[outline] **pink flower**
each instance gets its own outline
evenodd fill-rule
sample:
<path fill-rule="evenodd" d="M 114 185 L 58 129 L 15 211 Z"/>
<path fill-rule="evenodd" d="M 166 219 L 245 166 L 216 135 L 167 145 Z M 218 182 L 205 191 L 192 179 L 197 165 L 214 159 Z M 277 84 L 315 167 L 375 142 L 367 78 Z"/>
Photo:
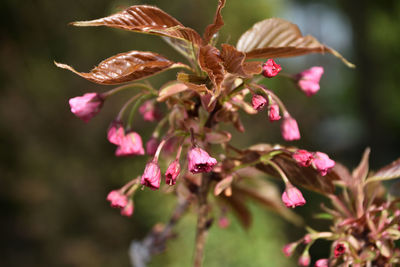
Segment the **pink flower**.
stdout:
<path fill-rule="evenodd" d="M 312 161 L 314 158 L 313 154 L 305 150 L 297 150 L 292 156 L 293 158 L 300 166 L 307 167 L 311 165 Z"/>
<path fill-rule="evenodd" d="M 300 139 L 300 134 L 296 120 L 290 116 L 284 116 L 283 123 L 282 121 L 281 128 L 281 132 L 284 140 L 285 139 L 287 141 L 291 141 Z"/>
<path fill-rule="evenodd" d="M 301 206 L 305 204 L 306 202 L 300 190 L 299 190 L 295 187 L 291 185 L 288 185 L 282 195 L 282 200 L 287 207 L 295 208 L 297 206 Z"/>
<path fill-rule="evenodd" d="M 141 178 L 141 184 L 149 187 L 149 188 L 153 190 L 157 190 L 160 186 L 161 180 L 161 174 L 160 169 L 157 163 L 153 161 L 150 161 L 146 166 L 143 174 Z"/>
<path fill-rule="evenodd" d="M 126 196 L 119 191 L 117 190 L 112 190 L 107 196 L 107 200 L 111 202 L 111 206 L 115 208 L 124 208 L 128 204 L 128 200 Z"/>
<path fill-rule="evenodd" d="M 149 138 L 149 140 L 146 144 L 146 154 L 149 155 L 154 156 L 158 147 L 159 143 L 157 139 L 158 138 L 153 137 L 152 136 L 150 140 Z"/>
<path fill-rule="evenodd" d="M 335 246 L 334 252 L 334 256 L 337 258 L 345 253 L 346 249 L 344 245 L 345 244 L 339 243 Z"/>
<path fill-rule="evenodd" d="M 115 121 L 113 121 L 110 126 L 107 133 L 107 138 L 109 142 L 116 145 L 120 145 L 121 144 L 123 139 L 125 136 L 124 129 L 121 122 Z"/>
<path fill-rule="evenodd" d="M 180 165 L 178 160 L 174 160 L 168 167 L 165 174 L 166 180 L 166 184 L 171 185 L 175 185 L 176 183 L 177 178 L 180 172 Z"/>
<path fill-rule="evenodd" d="M 331 160 L 327 154 L 320 152 L 316 152 L 314 155 L 314 159 L 312 163 L 313 167 L 318 171 L 319 171 L 322 176 L 325 176 L 329 170 L 335 166 L 335 161 Z"/>
<path fill-rule="evenodd" d="M 320 88 L 319 82 L 321 77 L 324 72 L 324 71 L 323 67 L 316 66 L 306 70 L 302 72 L 297 75 L 298 85 L 303 92 L 308 96 L 311 96 L 315 94 Z"/>
<path fill-rule="evenodd" d="M 230 222 L 228 218 L 224 216 L 222 217 L 220 217 L 218 221 L 218 226 L 223 229 L 227 228 L 230 224 Z"/>
<path fill-rule="evenodd" d="M 142 142 L 140 135 L 135 132 L 131 132 L 127 134 L 126 134 L 116 151 L 115 154 L 117 156 L 123 156 L 140 155 L 144 155 L 144 150 Z"/>
<path fill-rule="evenodd" d="M 281 119 L 281 116 L 279 114 L 279 106 L 275 103 L 269 105 L 268 114 L 269 119 L 271 122 L 276 121 Z"/>
<path fill-rule="evenodd" d="M 149 100 L 147 101 L 146 101 L 140 106 L 139 111 L 142 115 L 144 120 L 147 121 L 154 121 L 159 119 L 160 117 L 159 111 L 156 108 L 153 101 Z"/>
<path fill-rule="evenodd" d="M 193 174 L 197 173 L 206 172 L 210 172 L 214 166 L 215 165 L 217 164 L 217 160 L 214 158 L 210 157 L 208 153 L 202 149 L 197 147 L 194 147 L 189 150 L 188 155 L 188 165 L 189 169 Z"/>
<path fill-rule="evenodd" d="M 131 200 L 129 200 L 128 204 L 122 209 L 121 210 L 121 214 L 122 216 L 126 216 L 128 217 L 132 216 L 134 209 L 133 201 Z"/>
<path fill-rule="evenodd" d="M 267 103 L 267 101 L 263 96 L 256 94 L 254 94 L 252 98 L 252 105 L 255 110 L 260 111 L 262 110 Z"/>
<path fill-rule="evenodd" d="M 299 258 L 298 263 L 300 266 L 309 266 L 310 264 L 311 259 L 309 254 L 308 252 L 304 252 Z"/>
<path fill-rule="evenodd" d="M 81 119 L 85 122 L 87 122 L 98 113 L 99 113 L 104 101 L 104 100 L 99 94 L 95 93 L 87 93 L 82 96 L 72 98 L 69 100 L 69 104 L 71 109 L 71 112 Z"/>
<path fill-rule="evenodd" d="M 292 255 L 298 244 L 294 242 L 295 243 L 290 243 L 285 245 L 282 249 L 283 252 L 286 257 L 290 257 Z"/>
<path fill-rule="evenodd" d="M 320 259 L 315 262 L 315 267 L 328 267 L 329 262 L 328 259 Z"/>
<path fill-rule="evenodd" d="M 263 70 L 262 74 L 266 77 L 271 78 L 277 75 L 282 69 L 280 65 L 275 63 L 276 62 L 272 59 L 268 59 L 263 65 Z"/>

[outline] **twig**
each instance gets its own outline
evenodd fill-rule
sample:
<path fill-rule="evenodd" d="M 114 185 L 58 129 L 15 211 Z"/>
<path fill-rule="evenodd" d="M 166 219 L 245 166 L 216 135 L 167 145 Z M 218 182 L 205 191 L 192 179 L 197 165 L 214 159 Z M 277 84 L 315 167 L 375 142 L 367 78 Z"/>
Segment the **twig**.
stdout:
<path fill-rule="evenodd" d="M 152 256 L 160 253 L 164 251 L 166 244 L 167 240 L 173 237 L 172 230 L 173 228 L 186 211 L 189 205 L 189 200 L 180 200 L 175 209 L 169 221 L 165 226 L 160 232 L 160 228 L 154 227 L 150 233 L 141 241 L 132 240 L 129 250 L 129 254 L 132 267 L 146 267 L 147 263 L 150 261 Z"/>
<path fill-rule="evenodd" d="M 202 265 L 204 250 L 206 238 L 208 231 L 209 226 L 207 216 L 208 218 L 208 213 L 207 196 L 209 191 L 211 178 L 210 174 L 203 173 L 201 183 L 198 194 L 198 217 L 197 224 L 196 239 L 194 257 L 194 262 L 193 267 L 201 267 Z"/>

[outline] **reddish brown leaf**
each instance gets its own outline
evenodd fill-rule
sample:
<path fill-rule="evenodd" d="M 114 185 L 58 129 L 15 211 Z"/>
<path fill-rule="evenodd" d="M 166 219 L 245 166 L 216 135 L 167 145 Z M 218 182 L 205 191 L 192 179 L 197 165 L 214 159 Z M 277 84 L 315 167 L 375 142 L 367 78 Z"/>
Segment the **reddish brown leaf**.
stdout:
<path fill-rule="evenodd" d="M 214 195 L 217 196 L 226 189 L 231 186 L 233 180 L 233 176 L 231 175 L 229 175 L 217 183 L 214 189 Z"/>
<path fill-rule="evenodd" d="M 111 85 L 129 82 L 151 76 L 174 66 L 173 62 L 158 54 L 151 52 L 132 51 L 124 53 L 118 54 L 103 61 L 96 67 L 88 73 L 79 72 L 74 69 L 71 66 L 59 63 L 55 63 L 58 67 L 67 69 L 92 82 L 102 84 L 107 84 Z"/>
<path fill-rule="evenodd" d="M 225 73 L 222 60 L 221 59 L 219 50 L 214 47 L 210 45 L 200 47 L 199 59 L 198 57 L 200 67 L 207 73 L 214 86 L 214 93 L 217 97 L 219 95 L 221 84 L 223 81 Z"/>
<path fill-rule="evenodd" d="M 169 83 L 168 83 L 161 87 L 159 91 L 159 95 L 158 96 L 157 101 L 162 102 L 166 100 L 170 97 L 179 93 L 187 90 L 188 88 L 188 86 L 184 84 L 179 82 L 174 81 Z"/>
<path fill-rule="evenodd" d="M 362 181 L 364 181 L 368 174 L 369 166 L 368 162 L 369 158 L 370 150 L 368 147 L 364 152 L 361 162 L 359 164 L 356 169 L 353 170 L 352 175 L 352 176 L 355 181 L 355 183 L 361 183 L 362 185 Z"/>
<path fill-rule="evenodd" d="M 185 27 L 177 20 L 163 11 L 156 7 L 144 5 L 135 5 L 137 6 L 132 6 L 125 10 L 104 18 L 88 21 L 83 21 L 73 22 L 72 24 L 76 26 L 104 26 L 121 29 L 144 33 L 154 34 L 183 40 L 191 42 L 197 45 L 201 44 L 202 40 L 200 36 L 197 32 L 190 28 Z"/>
<path fill-rule="evenodd" d="M 227 72 L 237 75 L 244 78 L 248 78 L 255 74 L 258 74 L 262 72 L 262 62 L 254 61 L 256 62 L 244 62 L 246 56 L 245 53 L 239 51 L 234 47 L 228 44 L 222 44 L 221 57 L 223 61 L 223 64 Z"/>
<path fill-rule="evenodd" d="M 213 23 L 207 26 L 207 27 L 204 34 L 204 45 L 207 45 L 213 37 L 219 30 L 224 24 L 221 14 L 221 11 L 225 4 L 226 0 L 219 0 L 218 8 L 217 9 L 214 19 Z"/>
<path fill-rule="evenodd" d="M 312 36 L 309 35 L 305 36 L 302 35 L 297 25 L 291 23 L 285 20 L 277 18 L 270 18 L 257 23 L 249 30 L 241 36 L 237 44 L 237 49 L 240 51 L 245 52 L 247 58 L 266 58 L 287 57 L 291 57 L 303 55 L 311 53 L 323 53 L 328 52 L 341 59 L 348 67 L 356 67 L 336 51 L 322 44 Z"/>
<path fill-rule="evenodd" d="M 398 178 L 400 177 L 400 157 L 399 159 L 384 167 L 377 171 L 372 177 L 368 178 L 368 180 L 366 181 L 373 180 L 388 180 Z"/>
<path fill-rule="evenodd" d="M 205 134 L 205 139 L 208 143 L 215 144 L 227 143 L 228 142 L 231 140 L 231 135 L 229 132 L 220 130 L 220 131 L 209 129 L 211 128 L 204 128 Z"/>

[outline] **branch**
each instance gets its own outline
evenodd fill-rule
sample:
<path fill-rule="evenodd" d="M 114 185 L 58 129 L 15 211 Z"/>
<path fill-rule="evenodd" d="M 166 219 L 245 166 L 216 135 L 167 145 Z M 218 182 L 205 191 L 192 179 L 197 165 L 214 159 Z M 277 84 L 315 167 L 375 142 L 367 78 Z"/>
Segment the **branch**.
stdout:
<path fill-rule="evenodd" d="M 172 230 L 175 225 L 181 218 L 186 211 L 189 205 L 189 199 L 183 200 L 177 200 L 179 201 L 167 225 L 161 229 L 156 225 L 152 230 L 142 241 L 132 240 L 129 250 L 129 254 L 132 267 L 145 267 L 150 260 L 153 255 L 159 254 L 165 250 L 167 240 L 173 237 Z"/>

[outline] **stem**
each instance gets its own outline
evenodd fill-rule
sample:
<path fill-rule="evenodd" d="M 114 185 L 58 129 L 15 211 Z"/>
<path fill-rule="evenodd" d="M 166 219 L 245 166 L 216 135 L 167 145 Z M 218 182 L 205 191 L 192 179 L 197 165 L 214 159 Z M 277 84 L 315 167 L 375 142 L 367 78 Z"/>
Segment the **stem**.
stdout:
<path fill-rule="evenodd" d="M 123 106 L 119 112 L 117 118 L 118 121 L 122 121 L 121 120 L 126 110 L 131 103 L 135 101 L 138 97 L 142 96 L 142 94 L 140 93 L 136 95 L 129 99 Z"/>
<path fill-rule="evenodd" d="M 198 217 L 197 224 L 196 239 L 194 257 L 194 267 L 201 267 L 202 265 L 204 250 L 206 238 L 208 231 L 208 225 L 207 221 L 208 213 L 207 197 L 210 186 L 211 179 L 211 175 L 203 173 L 202 177 L 201 182 L 198 193 Z"/>
<path fill-rule="evenodd" d="M 278 172 L 285 183 L 286 185 L 290 185 L 291 184 L 285 173 L 283 171 L 276 163 L 270 160 L 267 160 L 269 161 L 265 161 L 269 164 Z"/>
<path fill-rule="evenodd" d="M 154 93 L 155 90 L 149 86 L 144 84 L 138 83 L 132 83 L 134 84 L 129 84 L 117 87 L 113 89 L 109 90 L 109 91 L 102 94 L 103 97 L 106 98 L 115 94 L 123 90 L 130 88 L 143 88 L 149 91 Z"/>

